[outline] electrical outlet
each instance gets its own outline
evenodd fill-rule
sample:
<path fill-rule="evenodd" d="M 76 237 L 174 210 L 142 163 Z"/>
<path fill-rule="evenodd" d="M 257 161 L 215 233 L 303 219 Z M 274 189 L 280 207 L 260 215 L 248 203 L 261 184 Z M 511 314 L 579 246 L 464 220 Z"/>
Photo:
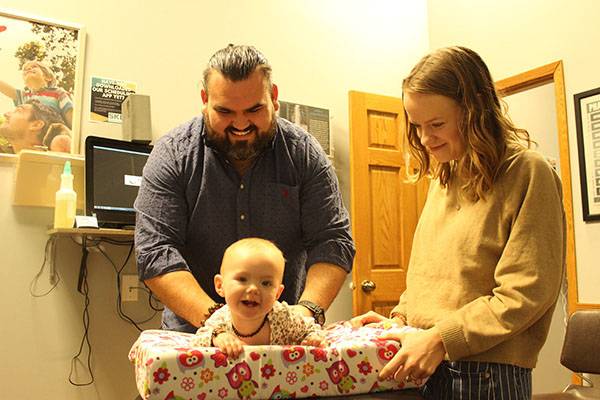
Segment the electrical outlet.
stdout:
<path fill-rule="evenodd" d="M 130 274 L 128 275 L 123 275 L 121 279 L 121 301 L 125 302 L 128 301 L 138 301 L 138 288 L 140 285 L 137 275 Z"/>

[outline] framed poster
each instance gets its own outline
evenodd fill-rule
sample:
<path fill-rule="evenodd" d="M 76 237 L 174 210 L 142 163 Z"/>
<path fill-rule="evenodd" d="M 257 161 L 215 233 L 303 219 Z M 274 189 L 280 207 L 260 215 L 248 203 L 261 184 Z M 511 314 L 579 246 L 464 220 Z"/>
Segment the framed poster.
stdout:
<path fill-rule="evenodd" d="M 280 107 L 279 112 L 279 116 L 303 128 L 316 138 L 325 152 L 329 157 L 333 157 L 333 152 L 331 140 L 330 123 L 330 117 L 328 109 L 321 108 L 295 103 L 279 100 Z"/>
<path fill-rule="evenodd" d="M 599 88 L 580 93 L 574 95 L 579 163 L 582 200 L 583 217 L 584 221 L 588 222 L 595 221 L 600 221 L 600 87 Z"/>
<path fill-rule="evenodd" d="M 0 155 L 15 154 L 24 149 L 29 149 L 73 153 L 78 153 L 81 115 L 81 99 L 85 41 L 85 31 L 82 26 L 72 23 L 60 22 L 0 9 Z"/>

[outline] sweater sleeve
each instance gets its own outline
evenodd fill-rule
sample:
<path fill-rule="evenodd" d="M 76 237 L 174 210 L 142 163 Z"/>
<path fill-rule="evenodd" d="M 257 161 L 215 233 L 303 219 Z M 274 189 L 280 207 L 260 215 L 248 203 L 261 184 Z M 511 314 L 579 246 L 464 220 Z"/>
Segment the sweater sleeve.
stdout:
<path fill-rule="evenodd" d="M 529 155 L 509 166 L 496 194 L 503 196 L 503 212 L 510 216 L 510 232 L 494 272 L 495 287 L 489 295 L 476 298 L 440 320 L 435 325 L 441 336 L 450 360 L 456 360 L 485 351 L 515 335 L 526 330 L 551 310 L 557 299 L 564 272 L 566 242 L 565 219 L 562 204 L 562 191 L 559 178 L 548 164 L 538 155 Z"/>
<path fill-rule="evenodd" d="M 406 302 L 405 293 L 401 293 L 403 294 L 400 297 L 399 302 L 391 311 L 389 316 L 387 317 L 391 318 L 395 314 L 406 322 L 407 321 L 406 312 Z"/>

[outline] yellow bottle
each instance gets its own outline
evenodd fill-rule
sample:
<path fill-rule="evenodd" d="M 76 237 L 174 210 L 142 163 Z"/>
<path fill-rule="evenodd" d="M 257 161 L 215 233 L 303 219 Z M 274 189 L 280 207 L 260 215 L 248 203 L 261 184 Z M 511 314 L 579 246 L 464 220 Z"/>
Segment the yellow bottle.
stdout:
<path fill-rule="evenodd" d="M 70 161 L 66 161 L 61 178 L 61 182 L 60 189 L 56 192 L 55 199 L 54 228 L 73 228 L 76 212 L 76 193 L 73 189 L 73 176 L 71 172 L 71 166 Z"/>

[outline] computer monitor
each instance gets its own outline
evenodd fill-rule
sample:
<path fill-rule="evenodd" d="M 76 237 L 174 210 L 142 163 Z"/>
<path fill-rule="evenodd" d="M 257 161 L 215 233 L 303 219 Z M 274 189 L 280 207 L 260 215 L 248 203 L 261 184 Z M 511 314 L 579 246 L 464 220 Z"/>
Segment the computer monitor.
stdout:
<path fill-rule="evenodd" d="M 87 136 L 85 144 L 85 189 L 86 215 L 96 215 L 99 228 L 132 228 L 135 224 L 135 211 L 133 207 L 142 179 L 142 171 L 152 149 L 152 145 L 92 136 Z"/>

